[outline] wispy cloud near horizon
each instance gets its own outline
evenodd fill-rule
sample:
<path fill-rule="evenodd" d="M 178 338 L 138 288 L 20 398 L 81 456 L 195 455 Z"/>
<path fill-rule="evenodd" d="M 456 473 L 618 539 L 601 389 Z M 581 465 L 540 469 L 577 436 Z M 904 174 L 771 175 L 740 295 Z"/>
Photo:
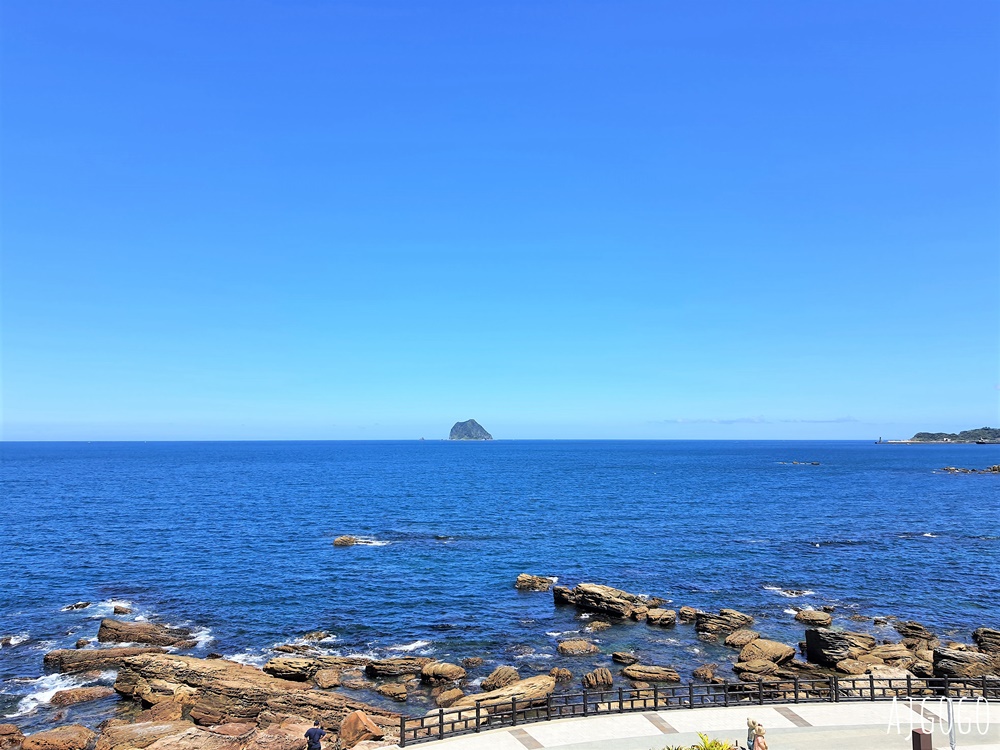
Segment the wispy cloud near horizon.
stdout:
<path fill-rule="evenodd" d="M 747 424 L 840 424 L 853 423 L 862 424 L 861 420 L 849 416 L 821 419 L 774 419 L 763 416 L 755 416 L 751 417 L 721 418 L 676 418 L 654 421 L 653 424 L 715 424 L 724 425 Z"/>

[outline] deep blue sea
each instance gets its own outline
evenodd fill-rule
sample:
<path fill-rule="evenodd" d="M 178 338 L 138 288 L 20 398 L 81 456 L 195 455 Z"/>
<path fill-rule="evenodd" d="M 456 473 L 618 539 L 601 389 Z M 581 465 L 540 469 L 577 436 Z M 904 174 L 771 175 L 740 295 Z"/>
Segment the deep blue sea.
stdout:
<path fill-rule="evenodd" d="M 93 635 L 115 602 L 130 604 L 136 617 L 192 627 L 202 639 L 195 656 L 212 652 L 259 665 L 272 655 L 271 648 L 320 629 L 332 635 L 319 645 L 337 654 L 426 655 L 452 661 L 479 655 L 487 660 L 480 677 L 498 663 L 514 664 L 526 676 L 567 665 L 576 675 L 608 662 L 612 650 L 635 649 L 647 662 L 674 665 L 686 676 L 703 662 L 731 663 L 734 651 L 697 641 L 689 625 L 663 630 L 627 621 L 595 635 L 602 655 L 568 660 L 556 655 L 556 644 L 589 623 L 572 608 L 555 608 L 550 593 L 518 593 L 512 585 L 519 572 L 558 576 L 560 584 L 602 583 L 710 610 L 731 606 L 754 615 L 763 634 L 793 644 L 803 637 L 792 608 L 835 605 L 835 623 L 894 637 L 892 629 L 845 620 L 851 614 L 912 618 L 964 641 L 977 626 L 1000 627 L 1000 476 L 943 474 L 943 466 L 978 468 L 1000 463 L 1000 447 L 969 445 L 876 445 L 872 442 L 557 441 L 409 442 L 0 443 L 3 503 L 0 507 L 0 635 L 14 638 L 0 649 L 0 718 L 32 729 L 53 719 L 47 700 L 58 687 L 113 680 L 113 675 L 45 675 L 43 653 Z M 94 724 L 116 709 L 113 699 L 76 709 L 71 719 Z M 331 542 L 342 533 L 366 537 L 372 544 L 336 549 Z M 94 602 L 87 610 L 61 611 L 79 600 Z M 401 708 L 422 713 L 420 698 Z"/>

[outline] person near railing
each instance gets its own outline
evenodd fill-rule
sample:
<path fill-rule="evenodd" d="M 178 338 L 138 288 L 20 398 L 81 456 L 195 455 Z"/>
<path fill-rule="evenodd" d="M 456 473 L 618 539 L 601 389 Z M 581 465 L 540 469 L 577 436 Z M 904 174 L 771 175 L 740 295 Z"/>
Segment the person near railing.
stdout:
<path fill-rule="evenodd" d="M 758 723 L 754 730 L 755 735 L 752 747 L 752 750 L 768 750 L 768 746 L 765 737 L 765 729 L 762 724 Z"/>
<path fill-rule="evenodd" d="M 746 746 L 748 750 L 753 750 L 753 747 L 755 739 L 755 732 L 758 722 L 752 718 L 747 718 L 747 725 L 748 729 Z"/>

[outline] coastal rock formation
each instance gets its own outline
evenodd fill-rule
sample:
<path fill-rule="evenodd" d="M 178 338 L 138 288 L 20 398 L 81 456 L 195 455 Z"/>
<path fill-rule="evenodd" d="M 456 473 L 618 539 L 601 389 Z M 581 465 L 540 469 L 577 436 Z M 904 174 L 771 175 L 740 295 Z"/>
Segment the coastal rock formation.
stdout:
<path fill-rule="evenodd" d="M 699 611 L 695 608 L 688 606 L 682 606 L 678 611 L 678 616 L 681 623 L 689 623 L 694 622 Z"/>
<path fill-rule="evenodd" d="M 521 678 L 516 669 L 510 666 L 498 666 L 490 675 L 481 682 L 482 689 L 487 692 L 492 692 L 518 682 Z"/>
<path fill-rule="evenodd" d="M 648 624 L 663 627 L 669 627 L 675 625 L 677 621 L 677 614 L 675 610 L 658 608 L 649 608 L 646 614 L 646 620 Z"/>
<path fill-rule="evenodd" d="M 871 651 L 876 645 L 875 639 L 868 635 L 854 632 L 823 629 L 807 629 L 806 634 L 806 641 L 807 657 L 809 661 L 821 665 L 834 666 L 839 662 L 849 658 L 856 658 Z"/>
<path fill-rule="evenodd" d="M 695 618 L 695 627 L 700 636 L 716 640 L 720 635 L 726 635 L 736 630 L 749 627 L 755 619 L 751 616 L 732 609 L 721 609 L 718 615 L 704 612 L 697 612 Z"/>
<path fill-rule="evenodd" d="M 573 676 L 571 670 L 556 667 L 549 671 L 549 675 L 554 678 L 558 682 L 567 682 L 571 680 Z"/>
<path fill-rule="evenodd" d="M 644 682 L 681 682 L 680 674 L 674 669 L 667 667 L 648 665 L 632 664 L 624 668 L 622 672 L 625 677 L 632 680 Z"/>
<path fill-rule="evenodd" d="M 376 724 L 363 711 L 357 710 L 348 714 L 341 723 L 338 732 L 340 747 L 344 750 L 348 750 L 361 742 L 369 740 L 381 740 L 384 736 L 384 731 Z"/>
<path fill-rule="evenodd" d="M 519 590 L 544 592 L 549 590 L 552 586 L 555 580 L 555 578 L 531 575 L 526 573 L 518 574 L 515 584 L 515 588 Z"/>
<path fill-rule="evenodd" d="M 493 438 L 476 420 L 471 419 L 464 422 L 458 422 L 451 428 L 449 440 L 492 440 Z"/>
<path fill-rule="evenodd" d="M 903 659 L 914 659 L 913 654 L 902 644 L 885 644 L 877 646 L 869 652 L 868 656 L 876 658 L 886 662 Z"/>
<path fill-rule="evenodd" d="M 456 708 L 474 707 L 478 700 L 484 704 L 499 703 L 509 704 L 514 699 L 534 702 L 545 699 L 555 688 L 555 679 L 548 675 L 540 675 L 523 680 L 520 680 L 497 690 L 465 696 L 452 705 Z"/>
<path fill-rule="evenodd" d="M 757 638 L 746 645 L 740 652 L 739 661 L 746 662 L 765 660 L 777 665 L 792 660 L 795 655 L 795 649 L 779 642 L 761 638 Z"/>
<path fill-rule="evenodd" d="M 741 680 L 748 681 L 755 681 L 760 678 L 767 677 L 774 675 L 778 672 L 778 665 L 770 661 L 763 659 L 757 659 L 749 661 L 740 661 L 733 665 L 733 670 Z"/>
<path fill-rule="evenodd" d="M 21 746 L 24 736 L 20 729 L 16 726 L 12 724 L 0 724 L 0 750 L 15 750 Z"/>
<path fill-rule="evenodd" d="M 457 665 L 445 662 L 432 662 L 423 666 L 421 672 L 421 679 L 425 682 L 433 684 L 438 684 L 458 681 L 466 677 L 466 670 Z"/>
<path fill-rule="evenodd" d="M 339 671 L 364 668 L 374 660 L 364 657 L 312 656 L 314 657 L 276 657 L 265 664 L 263 668 L 264 672 L 278 678 L 288 680 L 306 681 L 312 678 L 321 670 L 332 670 Z"/>
<path fill-rule="evenodd" d="M 581 609 L 607 614 L 617 618 L 623 618 L 645 616 L 650 607 L 663 602 L 659 599 L 649 599 L 607 586 L 589 583 L 581 583 L 573 589 L 556 585 L 553 589 L 554 602 L 558 605 L 571 604 Z"/>
<path fill-rule="evenodd" d="M 220 659 L 207 660 L 190 657 L 154 653 L 135 656 L 125 659 L 115 684 L 116 692 L 149 705 L 167 701 L 179 702 L 189 706 L 190 718 L 199 725 L 209 725 L 255 721 L 265 710 L 284 717 L 293 716 L 319 718 L 325 725 L 336 726 L 350 711 L 363 710 L 380 726 L 395 727 L 399 721 L 396 714 L 356 701 L 343 694 L 315 690 L 307 683 L 282 680 L 271 676 L 258 669 Z"/>
<path fill-rule="evenodd" d="M 332 544 L 337 547 L 347 547 L 356 545 L 359 541 L 357 537 L 350 535 L 342 535 L 335 538 Z"/>
<path fill-rule="evenodd" d="M 385 683 L 375 687 L 376 692 L 382 695 L 398 702 L 406 702 L 408 698 L 408 693 L 406 685 L 398 683 Z"/>
<path fill-rule="evenodd" d="M 760 637 L 760 633 L 751 629 L 741 628 L 727 635 L 724 641 L 724 645 L 732 648 L 741 649 L 754 640 Z"/>
<path fill-rule="evenodd" d="M 597 633 L 608 629 L 611 627 L 611 623 L 603 620 L 595 620 L 588 625 L 585 629 L 586 632 Z"/>
<path fill-rule="evenodd" d="M 371 677 L 397 676 L 407 674 L 420 674 L 424 666 L 433 662 L 435 660 L 425 657 L 402 657 L 371 661 L 365 667 L 366 674 Z"/>
<path fill-rule="evenodd" d="M 94 686 L 68 689 L 57 691 L 50 700 L 51 704 L 57 706 L 64 706 L 87 702 L 115 695 L 115 691 L 112 688 L 104 686 Z"/>
<path fill-rule="evenodd" d="M 974 631 L 972 635 L 973 641 L 982 652 L 988 653 L 1000 656 L 1000 630 L 996 630 L 982 627 Z"/>
<path fill-rule="evenodd" d="M 174 646 L 191 640 L 191 631 L 183 628 L 174 628 L 149 622 L 128 622 L 106 618 L 101 623 L 98 633 L 98 641 L 102 643 L 141 643 L 156 646 Z"/>
<path fill-rule="evenodd" d="M 591 672 L 585 674 L 582 679 L 583 686 L 588 689 L 608 689 L 612 687 L 613 681 L 613 677 L 610 671 L 606 668 L 599 668 Z"/>
<path fill-rule="evenodd" d="M 594 644 L 588 641 L 581 639 L 574 639 L 559 643 L 557 649 L 559 654 L 566 656 L 576 656 L 593 654 L 599 652 L 599 648 Z"/>
<path fill-rule="evenodd" d="M 163 648 L 155 647 L 112 647 L 97 649 L 59 649 L 47 653 L 43 660 L 46 667 L 67 673 L 100 670 L 117 669 L 121 667 L 125 659 L 139 655 L 151 653 L 165 653 Z"/>
<path fill-rule="evenodd" d="M 129 750 L 148 747 L 161 738 L 182 734 L 193 726 L 192 722 L 176 720 L 170 721 L 163 720 L 159 721 L 144 721 L 133 724 L 125 724 L 105 727 L 98 738 L 94 750 Z"/>
<path fill-rule="evenodd" d="M 837 662 L 834 668 L 841 673 L 854 676 L 864 674 L 872 666 L 870 663 L 861 661 L 857 659 L 848 658 Z"/>
<path fill-rule="evenodd" d="M 993 655 L 974 651 L 962 650 L 944 647 L 940 647 L 933 650 L 933 663 L 935 676 L 942 677 L 958 677 L 967 678 L 980 677 L 986 675 L 1000 675 L 1000 667 Z"/>
<path fill-rule="evenodd" d="M 439 707 L 444 708 L 450 707 L 458 700 L 464 696 L 464 692 L 458 688 L 453 688 L 439 693 L 436 697 L 436 703 Z"/>
<path fill-rule="evenodd" d="M 694 678 L 708 682 L 712 682 L 715 678 L 714 671 L 718 665 L 714 663 L 713 664 L 703 665 L 694 669 L 693 674 Z"/>
<path fill-rule="evenodd" d="M 628 652 L 612 652 L 612 661 L 618 663 L 625 665 L 635 664 L 639 662 L 639 657 L 632 653 Z"/>
<path fill-rule="evenodd" d="M 799 610 L 796 614 L 794 619 L 808 626 L 821 627 L 828 627 L 832 622 L 832 616 L 828 613 L 816 610 Z"/>
<path fill-rule="evenodd" d="M 898 621 L 893 624 L 895 629 L 899 635 L 905 639 L 910 638 L 925 640 L 932 640 L 936 638 L 934 634 L 922 624 L 914 621 Z"/>
<path fill-rule="evenodd" d="M 22 750 L 85 750 L 96 737 L 95 733 L 86 727 L 74 724 L 63 726 L 29 735 L 21 742 Z"/>
<path fill-rule="evenodd" d="M 319 689 L 333 689 L 339 687 L 341 683 L 340 671 L 336 669 L 318 669 L 313 676 L 313 682 Z"/>

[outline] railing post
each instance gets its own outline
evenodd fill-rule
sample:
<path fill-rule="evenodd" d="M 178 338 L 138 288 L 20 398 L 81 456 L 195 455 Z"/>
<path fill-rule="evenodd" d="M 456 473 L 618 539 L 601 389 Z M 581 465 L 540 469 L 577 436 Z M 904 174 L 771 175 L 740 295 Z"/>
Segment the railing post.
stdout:
<path fill-rule="evenodd" d="M 799 678 L 797 674 L 794 678 L 793 686 L 794 692 L 794 703 L 799 703 Z"/>
<path fill-rule="evenodd" d="M 654 684 L 653 690 L 654 706 L 654 711 L 658 709 L 658 686 Z"/>
<path fill-rule="evenodd" d="M 619 702 L 619 713 L 622 713 L 624 710 L 624 705 L 623 698 L 624 700 L 623 688 L 619 686 L 618 690 Z"/>
<path fill-rule="evenodd" d="M 762 678 L 758 678 L 757 684 L 758 688 L 758 699 L 759 705 L 764 705 L 763 681 Z"/>
<path fill-rule="evenodd" d="M 729 698 L 728 681 L 725 679 L 722 685 L 723 689 L 724 701 L 724 706 L 729 707 Z"/>
<path fill-rule="evenodd" d="M 695 707 L 694 702 L 694 687 L 692 682 L 688 682 L 688 705 L 689 709 L 693 709 Z"/>
<path fill-rule="evenodd" d="M 946 676 L 944 679 L 944 693 L 946 698 L 949 697 L 950 678 Z"/>
<path fill-rule="evenodd" d="M 546 720 L 549 721 L 551 720 L 551 693 L 546 696 Z"/>
<path fill-rule="evenodd" d="M 444 710 L 442 707 L 439 711 L 439 737 L 443 739 L 444 735 Z"/>
<path fill-rule="evenodd" d="M 869 673 L 869 678 L 870 700 L 875 702 L 875 690 L 874 675 Z"/>
<path fill-rule="evenodd" d="M 982 685 L 982 696 L 984 700 L 987 698 L 987 679 L 985 674 L 981 677 Z"/>
<path fill-rule="evenodd" d="M 839 678 L 836 674 L 832 676 L 833 696 L 833 702 L 839 702 Z"/>
<path fill-rule="evenodd" d="M 399 739 L 399 745 L 401 748 L 406 746 L 406 739 L 405 732 L 406 722 L 406 718 L 405 714 L 400 716 Z"/>
<path fill-rule="evenodd" d="M 583 715 L 588 717 L 588 710 L 587 689 L 583 687 L 583 694 L 582 692 L 583 700 Z"/>
<path fill-rule="evenodd" d="M 512 713 L 511 718 L 511 725 L 516 727 L 517 721 L 517 698 L 513 697 L 511 700 Z"/>
<path fill-rule="evenodd" d="M 476 716 L 475 727 L 474 731 L 478 734 L 480 730 L 481 716 L 481 703 L 477 700 L 475 703 L 475 712 Z"/>

